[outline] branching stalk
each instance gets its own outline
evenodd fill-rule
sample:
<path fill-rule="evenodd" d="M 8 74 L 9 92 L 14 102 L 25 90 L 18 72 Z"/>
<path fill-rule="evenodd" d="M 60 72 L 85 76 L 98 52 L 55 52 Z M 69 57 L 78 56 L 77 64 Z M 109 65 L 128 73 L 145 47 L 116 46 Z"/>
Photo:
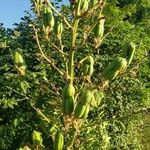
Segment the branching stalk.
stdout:
<path fill-rule="evenodd" d="M 38 36 L 37 31 L 34 26 L 33 27 L 35 34 L 36 41 L 41 54 L 44 59 L 48 61 L 46 62 L 49 62 L 55 70 L 57 70 L 62 76 L 64 74 L 60 69 L 56 67 L 54 63 L 45 55 L 41 47 Z"/>
<path fill-rule="evenodd" d="M 7 86 L 7 88 L 13 91 L 19 95 L 25 97 L 25 99 L 29 99 L 26 95 L 22 94 L 18 91 L 12 88 Z"/>
<path fill-rule="evenodd" d="M 116 26 L 115 24 L 114 27 L 113 25 L 107 33 L 106 33 L 102 39 L 102 42 L 105 38 L 106 40 L 106 38 L 112 31 Z"/>
<path fill-rule="evenodd" d="M 62 47 L 61 49 L 56 46 L 55 44 L 51 43 L 53 47 L 59 51 L 63 56 L 67 56 L 67 54 L 62 51 Z"/>
<path fill-rule="evenodd" d="M 32 107 L 43 119 L 49 123 L 50 123 L 50 120 L 43 114 L 39 108 L 35 108 L 33 105 Z"/>
<path fill-rule="evenodd" d="M 70 34 L 72 34 L 72 38 L 71 47 L 69 59 L 69 73 L 68 71 L 70 78 L 70 83 L 73 83 L 74 77 L 74 57 L 76 42 L 77 31 L 78 27 L 79 19 L 75 19 L 74 24 L 72 29 L 72 33 Z"/>

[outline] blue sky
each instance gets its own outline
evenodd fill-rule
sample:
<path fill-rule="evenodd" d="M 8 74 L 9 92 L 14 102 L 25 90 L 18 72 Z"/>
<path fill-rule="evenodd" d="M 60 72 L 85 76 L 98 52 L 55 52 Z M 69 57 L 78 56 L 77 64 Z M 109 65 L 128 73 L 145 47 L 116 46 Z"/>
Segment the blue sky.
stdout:
<path fill-rule="evenodd" d="M 0 23 L 4 23 L 4 27 L 9 28 L 13 28 L 13 24 L 15 23 L 19 23 L 21 20 L 19 19 L 25 15 L 24 11 L 26 10 L 29 11 L 30 9 L 30 0 L 1 0 L 0 5 Z M 64 3 L 66 3 L 70 0 L 63 0 Z"/>
<path fill-rule="evenodd" d="M 20 22 L 20 18 L 24 16 L 25 15 L 24 11 L 26 10 L 30 10 L 30 0 L 1 0 L 0 5 L 0 22 L 3 23 L 4 23 L 4 27 L 8 28 L 12 28 L 13 27 L 12 24 Z"/>

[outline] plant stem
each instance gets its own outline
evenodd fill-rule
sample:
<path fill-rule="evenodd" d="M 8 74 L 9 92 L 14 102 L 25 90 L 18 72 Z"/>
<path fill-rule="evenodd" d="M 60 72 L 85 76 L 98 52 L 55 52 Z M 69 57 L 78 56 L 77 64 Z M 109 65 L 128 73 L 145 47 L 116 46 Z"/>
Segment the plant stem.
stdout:
<path fill-rule="evenodd" d="M 50 123 L 50 120 L 43 114 L 39 108 L 35 108 L 34 106 L 31 106 L 43 119 L 49 123 Z"/>
<path fill-rule="evenodd" d="M 76 39 L 77 31 L 78 27 L 79 19 L 75 19 L 74 24 L 72 30 L 72 34 L 71 32 L 72 36 L 72 40 L 70 53 L 69 60 L 69 71 L 70 81 L 68 81 L 72 84 L 73 84 L 74 74 L 74 56 L 76 43 Z"/>
<path fill-rule="evenodd" d="M 75 129 L 73 132 L 72 139 L 71 137 L 70 142 L 68 146 L 67 145 L 67 150 L 69 150 L 73 147 L 74 141 L 77 135 L 77 131 Z"/>
<path fill-rule="evenodd" d="M 48 63 L 49 61 L 49 65 L 50 63 L 52 67 L 56 70 L 62 75 L 64 74 L 60 69 L 56 67 L 54 63 L 45 55 L 40 44 L 37 31 L 33 25 L 34 33 L 35 31 L 35 36 L 37 44 L 37 45 L 42 56 L 45 60 L 47 60 Z"/>
<path fill-rule="evenodd" d="M 63 56 L 63 57 L 68 55 L 64 52 L 63 52 L 62 48 L 60 49 L 53 43 L 51 43 L 53 47 L 59 51 Z"/>

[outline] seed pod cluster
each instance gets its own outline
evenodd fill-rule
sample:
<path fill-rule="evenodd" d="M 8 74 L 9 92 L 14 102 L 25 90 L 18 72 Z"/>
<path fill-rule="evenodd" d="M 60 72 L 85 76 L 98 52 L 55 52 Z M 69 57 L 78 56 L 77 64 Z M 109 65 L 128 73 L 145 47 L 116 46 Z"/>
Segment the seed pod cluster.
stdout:
<path fill-rule="evenodd" d="M 43 23 L 46 29 L 48 26 L 51 30 L 53 27 L 55 22 L 54 19 L 53 13 L 50 7 L 49 7 L 45 4 L 43 7 Z"/>
<path fill-rule="evenodd" d="M 102 15 L 101 15 L 99 20 L 94 29 L 94 37 L 95 35 L 94 42 L 94 47 L 97 48 L 101 45 L 103 36 L 104 34 L 104 29 L 105 17 Z"/>
<path fill-rule="evenodd" d="M 55 24 L 55 21 L 52 9 L 49 7 L 48 3 L 44 3 L 42 7 L 41 14 L 41 20 L 43 27 L 44 32 L 46 36 L 47 39 L 49 34 L 51 31 L 52 31 Z"/>
<path fill-rule="evenodd" d="M 63 90 L 63 95 L 62 93 L 63 96 L 62 106 L 63 104 L 62 108 L 63 106 L 63 113 L 67 115 L 69 115 L 73 112 L 74 108 L 74 99 L 75 89 L 73 85 L 71 84 L 67 85 L 66 85 Z"/>
<path fill-rule="evenodd" d="M 17 70 L 20 75 L 24 75 L 25 74 L 26 66 L 25 62 L 22 56 L 22 51 L 20 49 L 16 49 L 14 52 L 14 63 Z"/>
<path fill-rule="evenodd" d="M 61 131 L 57 131 L 56 135 L 55 136 L 54 146 L 55 150 L 62 150 L 63 149 L 64 141 L 64 136 L 62 132 Z"/>
<path fill-rule="evenodd" d="M 89 4 L 89 0 L 78 0 L 76 3 L 76 1 L 73 3 L 71 3 L 71 7 L 73 10 L 73 14 L 76 16 L 80 16 L 88 10 Z"/>
<path fill-rule="evenodd" d="M 32 140 L 35 145 L 42 145 L 43 139 L 42 140 L 41 132 L 37 131 L 34 130 L 32 133 Z"/>
<path fill-rule="evenodd" d="M 107 66 L 109 67 L 105 67 L 107 68 L 103 71 L 102 75 L 105 81 L 106 80 L 112 80 L 116 78 L 118 74 L 119 74 L 125 71 L 127 67 L 127 60 L 126 59 L 121 57 L 117 57 L 112 63 Z"/>
<path fill-rule="evenodd" d="M 94 96 L 92 91 L 88 90 L 85 90 L 81 92 L 79 96 L 79 101 L 75 108 L 74 115 L 74 117 L 79 119 L 82 118 L 84 119 L 87 118 L 90 108 L 90 104 L 93 98 L 93 96 Z"/>
<path fill-rule="evenodd" d="M 41 19 L 41 21 L 43 25 L 43 29 L 46 35 L 47 38 L 48 36 L 48 35 L 53 28 L 55 23 L 54 15 L 53 14 L 52 10 L 49 5 L 49 1 L 47 0 L 33 0 L 33 4 L 35 9 L 36 14 L 37 12 L 38 17 L 42 18 Z"/>
<path fill-rule="evenodd" d="M 87 56 L 87 57 L 83 63 L 83 75 L 89 78 L 90 79 L 93 73 L 94 69 L 94 58 L 91 56 Z"/>

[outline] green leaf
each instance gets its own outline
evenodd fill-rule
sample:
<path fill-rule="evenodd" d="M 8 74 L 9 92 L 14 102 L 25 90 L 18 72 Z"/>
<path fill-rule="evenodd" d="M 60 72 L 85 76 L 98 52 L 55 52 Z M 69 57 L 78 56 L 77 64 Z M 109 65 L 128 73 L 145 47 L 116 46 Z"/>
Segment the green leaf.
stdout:
<path fill-rule="evenodd" d="M 26 94 L 28 90 L 30 87 L 29 83 L 27 81 L 23 81 L 20 83 L 21 87 L 21 88 L 24 94 Z"/>

